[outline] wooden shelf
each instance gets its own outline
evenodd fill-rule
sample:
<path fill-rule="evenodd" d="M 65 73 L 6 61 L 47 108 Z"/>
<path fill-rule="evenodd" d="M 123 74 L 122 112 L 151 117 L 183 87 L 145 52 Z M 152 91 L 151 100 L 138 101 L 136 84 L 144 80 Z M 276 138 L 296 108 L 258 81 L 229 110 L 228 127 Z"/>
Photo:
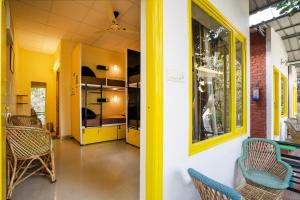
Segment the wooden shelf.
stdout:
<path fill-rule="evenodd" d="M 29 103 L 22 102 L 18 102 L 15 104 L 27 104 Z"/>
<path fill-rule="evenodd" d="M 23 94 L 18 94 L 15 96 L 21 96 L 19 97 L 27 96 L 29 95 Z"/>

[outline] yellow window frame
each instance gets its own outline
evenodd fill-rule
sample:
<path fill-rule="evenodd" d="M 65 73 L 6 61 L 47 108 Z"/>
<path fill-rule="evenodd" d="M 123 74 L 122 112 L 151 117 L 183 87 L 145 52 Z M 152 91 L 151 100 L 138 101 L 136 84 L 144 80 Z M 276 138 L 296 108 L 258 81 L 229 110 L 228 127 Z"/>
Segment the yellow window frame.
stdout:
<path fill-rule="evenodd" d="M 188 6 L 189 28 L 189 106 L 190 114 L 189 147 L 189 155 L 191 156 L 198 153 L 206 150 L 223 143 L 246 134 L 247 130 L 247 103 L 246 99 L 247 95 L 246 70 L 246 38 L 225 16 L 219 11 L 207 0 L 190 0 Z M 192 138 L 193 124 L 192 115 L 193 117 L 192 100 L 192 39 L 192 3 L 196 4 L 196 5 L 229 31 L 230 33 L 230 59 L 231 93 L 231 104 L 230 108 L 231 118 L 231 132 L 199 142 L 193 143 Z M 243 64 L 242 68 L 243 76 L 243 126 L 238 128 L 236 126 L 236 98 L 235 69 L 235 42 L 237 38 L 242 44 Z"/>
<path fill-rule="evenodd" d="M 281 80 L 284 88 L 283 93 L 284 93 L 283 96 L 284 96 L 283 99 L 284 99 L 283 106 L 283 110 L 282 117 L 288 117 L 288 79 L 282 72 L 281 75 Z"/>
<path fill-rule="evenodd" d="M 280 86 L 279 82 L 281 79 L 281 74 L 276 66 L 273 66 L 273 102 L 273 120 L 274 136 L 279 136 L 280 128 L 280 115 L 281 117 L 280 109 L 281 105 L 280 104 Z"/>
<path fill-rule="evenodd" d="M 297 86 L 296 88 L 293 84 L 292 92 L 292 96 L 293 94 L 292 99 L 292 117 L 294 117 L 297 112 L 297 106 L 298 108 L 297 103 Z"/>

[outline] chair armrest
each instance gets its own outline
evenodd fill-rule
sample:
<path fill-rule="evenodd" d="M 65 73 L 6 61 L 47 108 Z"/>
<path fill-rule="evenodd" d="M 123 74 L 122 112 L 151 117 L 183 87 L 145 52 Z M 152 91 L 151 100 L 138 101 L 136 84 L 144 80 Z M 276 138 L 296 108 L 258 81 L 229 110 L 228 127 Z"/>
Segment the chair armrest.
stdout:
<path fill-rule="evenodd" d="M 242 156 L 238 158 L 237 163 L 238 161 L 238 166 L 239 166 L 241 170 L 243 175 L 245 176 L 243 177 L 248 177 L 247 172 L 247 170 L 245 166 L 246 157 L 244 156 Z"/>
<path fill-rule="evenodd" d="M 292 167 L 287 163 L 281 160 L 280 161 L 279 159 L 278 164 L 279 165 L 273 166 L 279 169 L 275 171 L 279 171 L 278 172 L 282 171 L 282 173 L 283 177 L 282 177 L 284 182 L 288 185 L 293 173 Z M 277 174 L 280 175 L 280 174 L 281 173 Z"/>
<path fill-rule="evenodd" d="M 223 196 L 223 195 L 227 197 L 227 199 L 236 200 L 241 200 L 242 198 L 241 194 L 237 191 L 232 188 L 225 185 L 214 180 L 210 178 L 191 168 L 190 169 L 189 167 L 188 172 L 198 190 L 208 194 L 204 194 L 204 196 L 208 197 L 210 199 L 219 199 L 220 196 L 217 195 L 219 195 Z"/>

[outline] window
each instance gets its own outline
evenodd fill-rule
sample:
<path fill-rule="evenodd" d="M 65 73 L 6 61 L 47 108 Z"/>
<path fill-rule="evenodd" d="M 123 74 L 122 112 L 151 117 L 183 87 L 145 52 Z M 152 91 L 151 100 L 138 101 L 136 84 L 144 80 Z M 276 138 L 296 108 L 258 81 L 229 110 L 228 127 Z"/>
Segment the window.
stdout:
<path fill-rule="evenodd" d="M 193 127 L 193 142 L 197 142 L 203 140 L 230 132 L 230 59 L 229 55 L 230 47 L 230 34 L 228 30 L 217 22 L 215 20 L 194 4 L 193 5 L 192 11 L 193 15 L 192 24 L 193 46 Z"/>
<path fill-rule="evenodd" d="M 281 76 L 281 114 L 283 117 L 287 117 L 288 115 L 288 98 L 287 91 L 288 87 L 287 83 L 287 79 L 282 73 Z"/>
<path fill-rule="evenodd" d="M 191 114 L 190 145 L 190 155 L 200 152 L 236 137 L 246 132 L 246 103 L 245 58 L 246 38 L 208 1 L 192 0 L 190 18 L 190 30 L 191 34 L 190 45 L 190 82 L 190 106 Z"/>
<path fill-rule="evenodd" d="M 242 45 L 241 41 L 237 40 L 236 40 L 235 44 L 236 52 L 235 66 L 236 72 L 236 113 L 236 127 L 238 127 L 238 128 L 243 126 L 243 60 L 242 49 Z"/>

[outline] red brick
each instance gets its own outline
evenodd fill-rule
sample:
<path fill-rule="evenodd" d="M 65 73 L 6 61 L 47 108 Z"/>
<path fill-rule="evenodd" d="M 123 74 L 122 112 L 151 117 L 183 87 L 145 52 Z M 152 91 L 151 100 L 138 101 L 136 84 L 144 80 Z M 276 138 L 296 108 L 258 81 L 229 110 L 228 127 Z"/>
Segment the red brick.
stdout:
<path fill-rule="evenodd" d="M 250 67 L 251 75 L 251 82 L 250 86 L 251 92 L 250 117 L 251 126 L 250 129 L 251 133 L 250 133 L 252 137 L 266 137 L 266 38 L 262 36 L 258 33 L 251 33 L 250 38 L 250 55 L 251 61 L 250 59 L 251 69 Z M 258 84 L 260 91 L 260 101 L 256 102 L 252 100 L 252 94 L 253 88 Z"/>

